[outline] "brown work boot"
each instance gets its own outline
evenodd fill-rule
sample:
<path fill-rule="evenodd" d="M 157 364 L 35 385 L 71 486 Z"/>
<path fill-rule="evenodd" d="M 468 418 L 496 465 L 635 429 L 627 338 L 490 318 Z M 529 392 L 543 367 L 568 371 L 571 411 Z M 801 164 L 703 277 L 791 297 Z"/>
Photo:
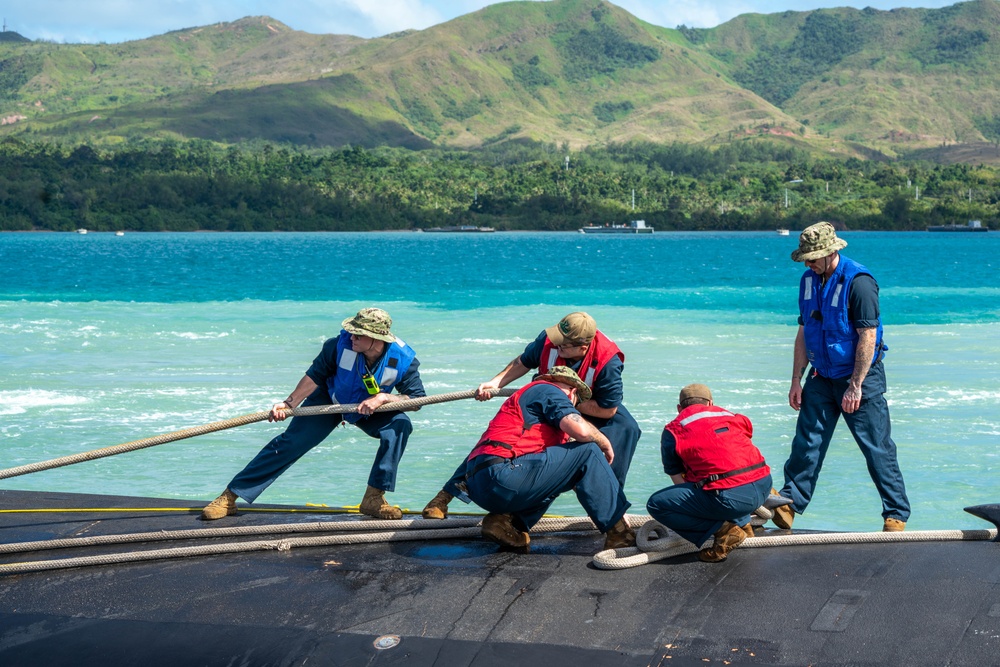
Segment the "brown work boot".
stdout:
<path fill-rule="evenodd" d="M 773 515 L 772 521 L 777 527 L 787 530 L 791 530 L 795 515 L 795 513 L 791 503 L 772 508 Z M 770 495 L 781 497 L 779 493 L 772 487 Z"/>
<path fill-rule="evenodd" d="M 905 530 L 906 522 L 893 518 L 884 518 L 883 532 L 900 532 Z"/>
<path fill-rule="evenodd" d="M 425 519 L 442 520 L 448 517 L 448 505 L 454 496 L 444 490 L 440 490 L 436 495 L 425 507 L 422 511 L 422 517 Z"/>
<path fill-rule="evenodd" d="M 790 530 L 795 517 L 794 511 L 790 505 L 785 505 L 773 509 L 773 513 L 772 522 L 780 528 Z"/>
<path fill-rule="evenodd" d="M 513 518 L 511 514 L 490 514 L 483 518 L 481 531 L 483 536 L 499 545 L 503 548 L 525 553 L 529 551 L 530 538 L 527 532 L 520 531 L 512 523 Z"/>
<path fill-rule="evenodd" d="M 745 524 L 747 525 L 742 526 L 742 529 L 745 533 L 747 538 L 751 538 L 755 537 L 754 526 L 750 523 Z"/>
<path fill-rule="evenodd" d="M 224 517 L 237 514 L 236 501 L 237 495 L 227 488 L 223 493 L 203 509 L 201 516 L 202 519 L 208 521 L 220 519 Z"/>
<path fill-rule="evenodd" d="M 359 506 L 359 511 L 363 514 L 379 519 L 394 520 L 398 520 L 402 518 L 402 513 L 399 508 L 389 505 L 384 498 L 384 491 L 374 487 L 368 486 L 364 497 Z"/>
<path fill-rule="evenodd" d="M 607 531 L 604 546 L 604 550 L 632 547 L 636 545 L 636 534 L 623 517 L 613 526 Z"/>
<path fill-rule="evenodd" d="M 704 562 L 714 563 L 724 561 L 727 557 L 729 552 L 741 544 L 748 536 L 743 528 L 727 520 L 714 535 L 714 542 L 712 546 L 701 550 L 699 554 L 699 559 Z"/>

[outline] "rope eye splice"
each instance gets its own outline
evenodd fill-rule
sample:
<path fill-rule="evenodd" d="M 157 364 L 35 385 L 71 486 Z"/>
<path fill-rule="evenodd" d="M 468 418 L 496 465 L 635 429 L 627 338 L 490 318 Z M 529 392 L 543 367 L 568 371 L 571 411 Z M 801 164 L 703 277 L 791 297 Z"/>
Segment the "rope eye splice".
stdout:
<path fill-rule="evenodd" d="M 905 542 L 954 541 L 1000 541 L 1000 504 L 964 508 L 969 513 L 992 522 L 999 527 L 988 529 L 962 530 L 938 530 L 895 532 L 861 532 L 760 535 L 746 538 L 736 548 L 762 548 L 792 546 Z M 677 535 L 655 520 L 650 519 L 639 527 L 636 533 L 636 547 L 601 551 L 592 558 L 596 568 L 608 570 L 620 570 L 647 564 L 685 554 L 698 552 L 699 548 Z M 751 525 L 760 526 L 773 515 L 772 507 L 762 506 L 753 513 Z M 632 521 L 640 518 L 633 516 Z"/>

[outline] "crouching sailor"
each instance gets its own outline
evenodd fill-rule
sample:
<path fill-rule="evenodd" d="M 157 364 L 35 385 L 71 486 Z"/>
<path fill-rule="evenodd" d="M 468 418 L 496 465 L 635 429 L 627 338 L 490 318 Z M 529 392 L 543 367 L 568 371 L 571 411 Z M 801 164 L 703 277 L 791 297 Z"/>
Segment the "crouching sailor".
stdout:
<path fill-rule="evenodd" d="M 374 411 L 383 404 L 426 395 L 418 370 L 419 364 L 412 349 L 390 332 L 392 321 L 387 311 L 376 308 L 365 308 L 343 322 L 340 336 L 326 340 L 320 353 L 290 395 L 271 409 L 269 421 L 284 421 L 288 411 L 299 405 L 309 406 L 359 403 L 357 413 L 293 417 L 287 429 L 268 443 L 246 467 L 232 479 L 223 494 L 203 509 L 202 519 L 213 520 L 237 513 L 236 498 L 251 503 L 280 475 L 308 451 L 319 444 L 343 421 L 354 424 L 369 436 L 380 441 L 368 480 L 368 487 L 359 508 L 361 513 L 380 519 L 401 519 L 402 511 L 386 502 L 384 492 L 394 490 L 398 466 L 413 428 L 409 417 L 400 411 Z M 389 393 L 395 388 L 398 394 Z"/>
<path fill-rule="evenodd" d="M 635 535 L 623 517 L 629 505 L 611 465 L 615 454 L 606 436 L 582 417 L 575 407 L 578 401 L 588 401 L 591 396 L 591 389 L 568 367 L 556 366 L 516 392 L 506 400 L 468 457 L 466 464 L 466 483 L 471 500 L 490 513 L 482 522 L 482 535 L 507 549 L 526 552 L 530 541 L 528 532 L 560 494 L 572 490 L 599 531 L 606 534 L 605 549 L 635 545 Z"/>
<path fill-rule="evenodd" d="M 661 454 L 664 470 L 675 484 L 653 494 L 646 505 L 651 516 L 697 547 L 714 536 L 713 545 L 699 551 L 699 559 L 706 562 L 724 561 L 731 550 L 753 535 L 749 514 L 765 503 L 771 488 L 771 474 L 762 454 L 751 441 L 752 427 L 749 418 L 714 405 L 710 388 L 701 384 L 691 384 L 680 390 L 678 416 L 666 426 L 661 438 Z"/>

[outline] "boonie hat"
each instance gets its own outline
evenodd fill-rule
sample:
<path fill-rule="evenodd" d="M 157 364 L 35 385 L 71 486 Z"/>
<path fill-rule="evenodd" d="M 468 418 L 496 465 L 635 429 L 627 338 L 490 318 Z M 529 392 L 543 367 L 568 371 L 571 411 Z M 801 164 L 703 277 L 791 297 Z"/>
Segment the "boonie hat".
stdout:
<path fill-rule="evenodd" d="M 703 384 L 694 383 L 686 386 L 681 389 L 679 396 L 679 405 L 684 406 L 693 399 L 700 399 L 708 401 L 712 401 L 712 394 L 710 388 Z"/>
<path fill-rule="evenodd" d="M 596 322 L 590 315 L 584 312 L 574 312 L 565 316 L 555 325 L 547 328 L 545 332 L 548 338 L 555 347 L 567 342 L 588 343 L 593 340 L 597 330 Z"/>
<path fill-rule="evenodd" d="M 577 374 L 570 368 L 566 366 L 554 366 L 547 373 L 536 376 L 535 380 L 537 380 L 559 383 L 571 386 L 577 389 L 579 399 L 583 401 L 589 400 L 592 396 L 592 392 L 589 386 L 581 380 Z"/>
<path fill-rule="evenodd" d="M 395 336 L 390 333 L 390 329 L 392 322 L 390 315 L 382 309 L 372 307 L 360 310 L 356 315 L 343 321 L 342 328 L 352 334 L 368 337 L 390 343 L 395 341 Z"/>
<path fill-rule="evenodd" d="M 847 242 L 837 237 L 836 232 L 832 224 L 828 222 L 820 222 L 806 228 L 799 236 L 799 248 L 791 253 L 791 261 L 800 262 L 821 258 L 847 246 Z"/>

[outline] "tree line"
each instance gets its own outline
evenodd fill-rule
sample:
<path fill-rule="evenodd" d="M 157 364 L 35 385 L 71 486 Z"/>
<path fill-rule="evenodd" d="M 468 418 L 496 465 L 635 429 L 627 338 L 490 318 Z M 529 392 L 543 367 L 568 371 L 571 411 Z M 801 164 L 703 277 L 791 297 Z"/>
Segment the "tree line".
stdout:
<path fill-rule="evenodd" d="M 588 224 L 620 223 L 638 217 L 660 230 L 766 230 L 778 227 L 799 228 L 823 218 L 849 229 L 914 230 L 977 219 L 995 229 L 1000 221 L 1000 170 L 980 166 L 831 159 L 760 140 L 737 141 L 714 149 L 682 144 L 630 143 L 573 151 L 562 145 L 509 141 L 471 151 L 343 148 L 310 151 L 265 143 L 225 146 L 205 141 L 137 140 L 115 146 L 65 145 L 8 138 L 0 143 L 0 230 L 264 231 L 336 231 L 399 230 L 470 224 L 501 229 L 572 230 Z"/>

